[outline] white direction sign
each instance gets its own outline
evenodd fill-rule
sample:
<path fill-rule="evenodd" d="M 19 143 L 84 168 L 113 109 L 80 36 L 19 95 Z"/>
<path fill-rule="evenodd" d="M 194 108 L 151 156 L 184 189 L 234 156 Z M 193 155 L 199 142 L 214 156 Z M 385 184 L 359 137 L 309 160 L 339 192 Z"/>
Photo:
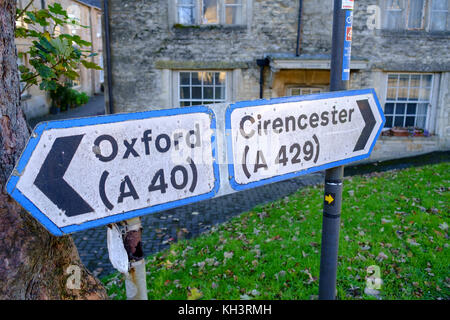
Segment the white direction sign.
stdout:
<path fill-rule="evenodd" d="M 35 130 L 7 184 L 7 191 L 54 235 L 61 235 L 127 219 L 213 197 L 219 189 L 219 171 L 215 159 L 216 155 L 215 118 L 211 109 L 201 106 L 182 109 L 174 109 L 47 122 L 39 124 Z"/>
<path fill-rule="evenodd" d="M 374 90 L 368 89 L 303 96 L 241 102 L 230 105 L 226 114 L 226 124 L 228 143 L 229 173 L 231 187 L 235 190 L 241 190 L 294 177 L 302 174 L 334 167 L 365 158 L 369 156 L 385 122 L 383 114 Z"/>

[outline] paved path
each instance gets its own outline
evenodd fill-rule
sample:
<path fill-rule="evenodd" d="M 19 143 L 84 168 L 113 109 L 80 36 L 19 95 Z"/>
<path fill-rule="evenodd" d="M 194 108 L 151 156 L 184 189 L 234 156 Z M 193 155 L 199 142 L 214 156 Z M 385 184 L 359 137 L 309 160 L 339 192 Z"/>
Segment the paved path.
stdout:
<path fill-rule="evenodd" d="M 142 217 L 143 231 L 143 237 L 142 241 L 144 253 L 146 256 L 160 251 L 170 246 L 171 242 L 176 242 L 180 237 L 188 239 L 199 235 L 209 230 L 213 226 L 228 221 L 232 217 L 250 210 L 256 206 L 277 200 L 293 193 L 303 186 L 323 183 L 323 173 L 315 173 L 297 178 L 268 185 L 213 199 L 200 202 Z M 97 276 L 104 276 L 114 271 L 109 261 L 106 243 L 106 228 L 105 226 L 76 233 L 72 235 L 83 263 Z"/>
<path fill-rule="evenodd" d="M 40 122 L 52 120 L 59 120 L 64 119 L 85 117 L 92 116 L 101 115 L 105 114 L 105 102 L 103 94 L 99 94 L 91 97 L 87 104 L 79 107 L 55 114 L 50 114 L 42 117 L 30 119 L 28 121 L 32 129 Z"/>

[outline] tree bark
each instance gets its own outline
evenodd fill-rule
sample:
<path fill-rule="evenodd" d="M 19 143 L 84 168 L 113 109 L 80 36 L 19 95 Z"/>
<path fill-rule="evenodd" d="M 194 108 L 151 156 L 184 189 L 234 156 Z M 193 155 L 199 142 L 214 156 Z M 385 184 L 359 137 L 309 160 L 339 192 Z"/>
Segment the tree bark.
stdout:
<path fill-rule="evenodd" d="M 77 250 L 70 236 L 56 237 L 47 232 L 35 219 L 21 208 L 6 192 L 6 183 L 28 139 L 29 132 L 23 112 L 20 106 L 20 95 L 19 78 L 17 64 L 17 54 L 14 39 L 16 0 L 0 0 L 0 299 L 108 299 L 105 290 L 101 284 L 81 263 Z"/>

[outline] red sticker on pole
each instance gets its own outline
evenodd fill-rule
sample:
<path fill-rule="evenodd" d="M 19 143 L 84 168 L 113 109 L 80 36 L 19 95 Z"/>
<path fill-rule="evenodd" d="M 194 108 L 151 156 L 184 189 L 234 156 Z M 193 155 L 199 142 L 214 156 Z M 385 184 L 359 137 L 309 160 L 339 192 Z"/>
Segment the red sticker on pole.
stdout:
<path fill-rule="evenodd" d="M 354 0 L 342 0 L 342 9 L 346 9 L 353 10 L 354 6 Z"/>
<path fill-rule="evenodd" d="M 350 26 L 351 27 L 347 27 L 346 30 L 346 41 L 352 41 L 352 27 Z"/>

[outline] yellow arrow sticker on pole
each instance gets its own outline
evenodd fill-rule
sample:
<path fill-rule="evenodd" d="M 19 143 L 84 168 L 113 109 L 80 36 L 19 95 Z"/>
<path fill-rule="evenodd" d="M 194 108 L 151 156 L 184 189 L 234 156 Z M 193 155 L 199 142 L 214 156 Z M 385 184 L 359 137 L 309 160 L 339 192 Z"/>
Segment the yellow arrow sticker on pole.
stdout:
<path fill-rule="evenodd" d="M 331 204 L 334 200 L 334 198 L 330 195 L 332 194 L 329 194 L 325 196 L 325 201 L 329 203 L 327 204 Z"/>

